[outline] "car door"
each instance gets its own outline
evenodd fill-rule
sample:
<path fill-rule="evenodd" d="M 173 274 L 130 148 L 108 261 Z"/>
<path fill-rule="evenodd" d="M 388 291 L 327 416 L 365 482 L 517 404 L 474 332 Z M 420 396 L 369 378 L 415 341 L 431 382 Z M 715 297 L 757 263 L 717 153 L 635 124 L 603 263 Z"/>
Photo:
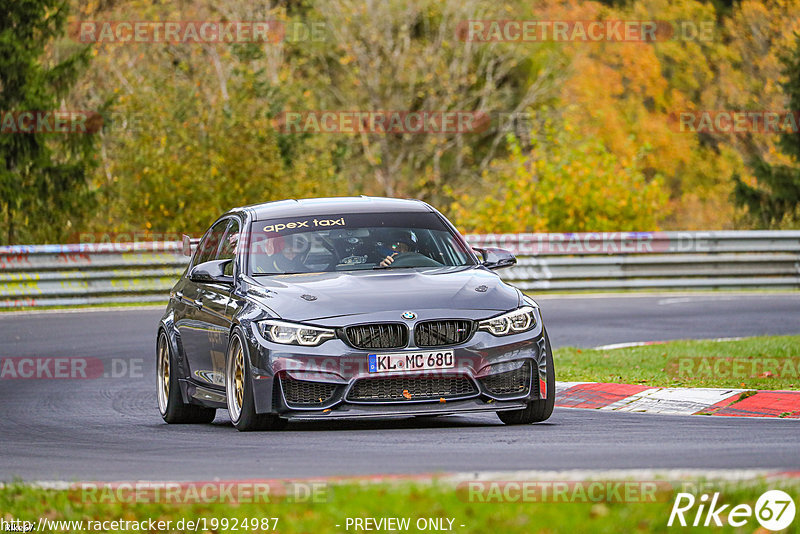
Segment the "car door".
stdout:
<path fill-rule="evenodd" d="M 210 365 L 209 361 L 211 338 L 209 334 L 208 315 L 203 309 L 208 299 L 205 295 L 205 285 L 191 280 L 190 275 L 193 268 L 202 263 L 216 259 L 224 235 L 227 229 L 230 220 L 226 218 L 217 222 L 209 229 L 201 240 L 195 253 L 192 263 L 176 296 L 185 306 L 183 316 L 176 320 L 176 327 L 180 335 L 182 346 L 189 366 L 190 376 L 195 379 L 204 382 L 213 383 L 213 369 Z"/>
<path fill-rule="evenodd" d="M 207 339 L 206 350 L 202 352 L 197 360 L 198 372 L 194 374 L 199 380 L 220 386 L 224 386 L 224 372 L 226 355 L 232 319 L 229 313 L 232 287 L 226 284 L 216 283 L 199 283 L 198 288 L 198 298 L 202 304 L 198 309 L 199 321 Z M 238 219 L 231 218 L 222 237 L 219 249 L 214 259 L 218 260 L 235 260 L 236 251 L 240 233 L 240 223 Z M 226 268 L 225 274 L 233 276 L 234 272 L 234 261 Z"/>

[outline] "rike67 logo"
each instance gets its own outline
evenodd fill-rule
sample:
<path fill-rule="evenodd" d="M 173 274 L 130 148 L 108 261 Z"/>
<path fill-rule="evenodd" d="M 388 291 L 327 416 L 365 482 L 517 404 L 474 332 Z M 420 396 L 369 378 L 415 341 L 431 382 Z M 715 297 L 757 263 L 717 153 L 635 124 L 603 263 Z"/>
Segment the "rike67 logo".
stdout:
<path fill-rule="evenodd" d="M 734 506 L 719 503 L 720 493 L 702 494 L 698 500 L 692 493 L 678 493 L 674 502 L 667 525 L 671 527 L 674 523 L 683 526 L 723 526 L 723 518 L 727 518 L 727 524 L 736 527 L 744 527 L 754 516 L 758 523 L 765 529 L 772 531 L 778 531 L 786 529 L 794 520 L 796 510 L 794 501 L 786 492 L 779 490 L 769 490 L 762 494 L 757 501 L 754 508 L 747 504 L 741 504 Z"/>

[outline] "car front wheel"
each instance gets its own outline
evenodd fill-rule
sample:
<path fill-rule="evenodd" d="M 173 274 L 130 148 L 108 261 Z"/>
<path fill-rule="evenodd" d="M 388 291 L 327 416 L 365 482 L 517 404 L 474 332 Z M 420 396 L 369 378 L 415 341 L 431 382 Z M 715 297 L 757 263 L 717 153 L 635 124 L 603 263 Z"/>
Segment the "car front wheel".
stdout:
<path fill-rule="evenodd" d="M 527 405 L 524 409 L 496 412 L 502 422 L 508 425 L 528 424 L 545 421 L 550 417 L 553 411 L 555 398 L 555 375 L 553 361 L 553 356 L 548 335 L 544 330 L 546 358 L 546 398 L 534 400 L 527 403 Z M 535 374 L 534 379 L 538 379 Z"/>
<path fill-rule="evenodd" d="M 227 404 L 230 419 L 236 429 L 240 431 L 267 430 L 277 430 L 285 427 L 287 421 L 273 414 L 260 414 L 256 413 L 250 366 L 245 346 L 239 333 L 235 332 L 232 336 L 227 355 L 225 379 Z"/>

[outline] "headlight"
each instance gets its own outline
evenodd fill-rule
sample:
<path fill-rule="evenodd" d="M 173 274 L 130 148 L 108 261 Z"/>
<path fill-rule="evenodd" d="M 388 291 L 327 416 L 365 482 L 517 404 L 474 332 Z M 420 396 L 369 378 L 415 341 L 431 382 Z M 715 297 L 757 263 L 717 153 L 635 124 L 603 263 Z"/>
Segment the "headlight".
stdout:
<path fill-rule="evenodd" d="M 334 330 L 275 320 L 260 321 L 259 326 L 263 335 L 270 341 L 277 343 L 284 344 L 308 346 L 316 346 L 328 340 L 336 337 Z"/>
<path fill-rule="evenodd" d="M 488 319 L 481 321 L 478 329 L 487 331 L 496 336 L 504 336 L 524 332 L 533 329 L 536 325 L 535 309 L 531 306 L 524 306 L 516 310 Z"/>

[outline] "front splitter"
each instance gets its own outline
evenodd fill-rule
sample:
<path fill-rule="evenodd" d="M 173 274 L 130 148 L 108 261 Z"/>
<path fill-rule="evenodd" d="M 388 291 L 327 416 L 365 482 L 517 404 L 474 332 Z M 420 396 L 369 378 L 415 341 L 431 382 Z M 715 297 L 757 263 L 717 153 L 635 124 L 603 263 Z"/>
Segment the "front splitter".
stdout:
<path fill-rule="evenodd" d="M 526 400 L 506 401 L 496 401 L 488 404 L 484 401 L 475 399 L 432 404 L 389 404 L 361 405 L 345 404 L 326 411 L 293 412 L 280 415 L 291 420 L 314 420 L 371 417 L 395 417 L 456 414 L 478 412 L 493 412 L 526 408 Z"/>

